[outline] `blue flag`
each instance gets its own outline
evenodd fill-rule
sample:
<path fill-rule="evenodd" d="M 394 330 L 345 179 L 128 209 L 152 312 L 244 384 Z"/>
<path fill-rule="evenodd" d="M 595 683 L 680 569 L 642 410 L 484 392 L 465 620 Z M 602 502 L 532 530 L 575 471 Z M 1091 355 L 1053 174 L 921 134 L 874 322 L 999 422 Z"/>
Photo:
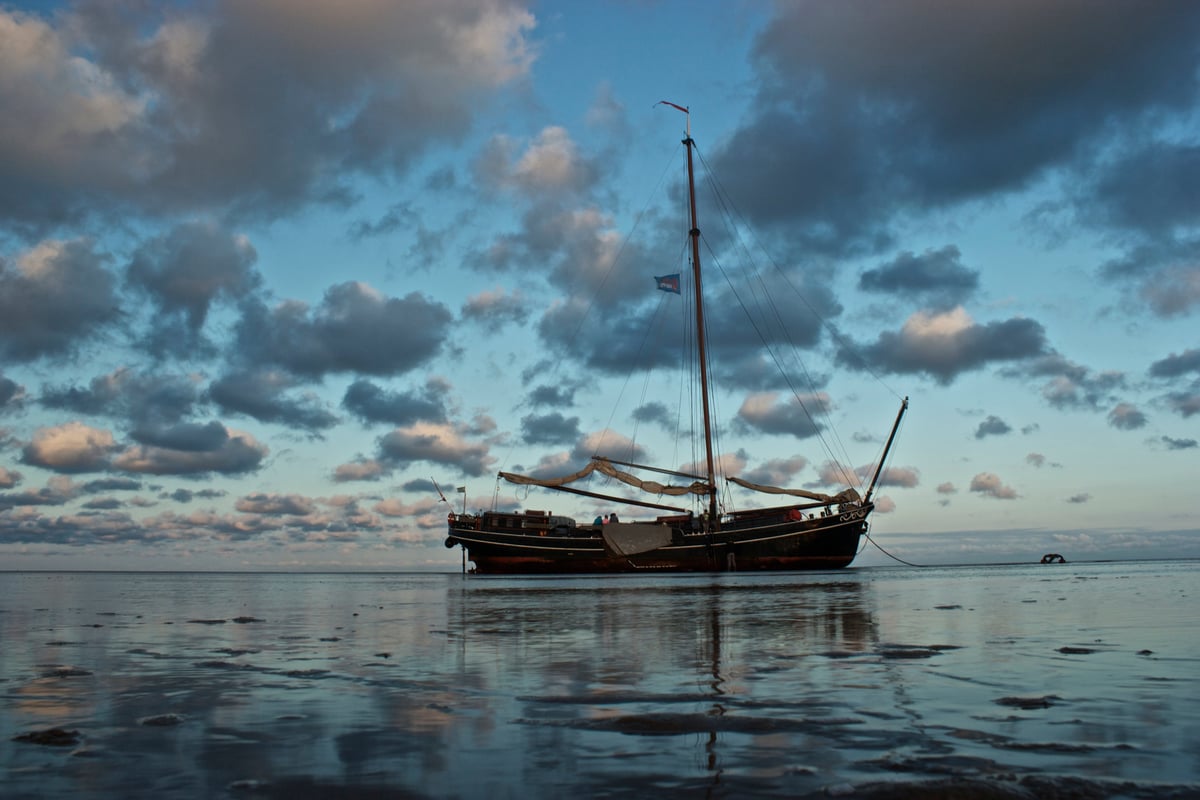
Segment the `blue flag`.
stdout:
<path fill-rule="evenodd" d="M 655 276 L 656 285 L 658 290 L 680 294 L 680 273 L 676 273 L 662 276 Z"/>

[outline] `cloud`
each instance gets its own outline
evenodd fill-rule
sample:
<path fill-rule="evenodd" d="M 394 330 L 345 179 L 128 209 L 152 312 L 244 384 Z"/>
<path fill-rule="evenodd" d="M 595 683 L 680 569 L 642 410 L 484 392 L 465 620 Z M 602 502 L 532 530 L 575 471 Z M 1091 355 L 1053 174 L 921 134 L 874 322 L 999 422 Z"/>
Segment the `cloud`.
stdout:
<path fill-rule="evenodd" d="M 1014 489 L 1002 483 L 1001 479 L 993 473 L 984 472 L 975 475 L 972 479 L 969 487 L 970 491 L 978 493 L 988 497 L 1005 500 L 1016 499 L 1018 495 Z"/>
<path fill-rule="evenodd" d="M 81 414 L 108 416 L 134 425 L 171 423 L 191 414 L 200 400 L 197 384 L 197 379 L 193 376 L 161 372 L 145 373 L 125 367 L 93 378 L 86 388 L 75 386 L 43 386 L 39 403 L 45 408 L 70 411 Z"/>
<path fill-rule="evenodd" d="M 735 424 L 740 430 L 772 434 L 789 434 L 799 439 L 807 438 L 818 434 L 823 429 L 815 418 L 827 414 L 832 406 L 830 398 L 825 392 L 802 397 L 797 395 L 780 400 L 778 394 L 773 392 L 763 392 L 749 395 L 743 402 L 735 418 Z"/>
<path fill-rule="evenodd" d="M 476 172 L 484 183 L 496 188 L 509 188 L 537 197 L 554 192 L 575 194 L 583 192 L 595 183 L 599 174 L 598 168 L 582 157 L 576 145 L 564 127 L 552 126 L 544 129 L 517 154 L 521 147 L 520 143 L 505 135 L 494 135 L 475 163 Z"/>
<path fill-rule="evenodd" d="M 286 392 L 300 383 L 293 375 L 277 369 L 261 368 L 227 374 L 216 380 L 208 387 L 208 397 L 226 412 L 246 415 L 262 422 L 274 422 L 315 433 L 332 427 L 339 422 L 338 417 L 324 407 L 324 403 L 312 392 L 304 392 L 297 396 L 286 396 Z"/>
<path fill-rule="evenodd" d="M 1200 412 L 1200 386 L 1196 391 L 1189 393 L 1185 392 L 1173 393 L 1167 396 L 1168 402 L 1172 408 L 1182 416 L 1186 418 Z"/>
<path fill-rule="evenodd" d="M 936 492 L 939 494 L 956 494 L 958 491 L 952 482 L 943 482 L 936 487 Z"/>
<path fill-rule="evenodd" d="M 985 420 L 980 423 L 975 432 L 974 437 L 977 439 L 982 439 L 991 435 L 1003 435 L 1011 432 L 1012 428 L 1000 418 L 990 414 Z"/>
<path fill-rule="evenodd" d="M 1104 228 L 1125 230 L 1161 240 L 1195 229 L 1200 219 L 1200 203 L 1193 188 L 1200 183 L 1200 146 L 1179 142 L 1153 141 L 1140 146 L 1121 150 L 1107 162 L 1092 167 L 1093 180 L 1084 184 L 1079 202 L 1083 209 L 1083 218 Z"/>
<path fill-rule="evenodd" d="M 197 499 L 217 499 L 225 496 L 226 492 L 222 490 L 210 489 L 195 491 L 184 488 L 177 488 L 171 492 L 163 495 L 164 498 L 180 503 L 189 503 Z"/>
<path fill-rule="evenodd" d="M 316 509 L 315 503 L 309 498 L 293 494 L 283 495 L 277 494 L 255 493 L 238 499 L 235 505 L 236 510 L 245 513 L 268 515 L 282 515 L 303 516 L 313 513 Z"/>
<path fill-rule="evenodd" d="M 1140 294 L 1150 308 L 1160 317 L 1171 317 L 1180 316 L 1190 313 L 1193 308 L 1200 305 L 1200 266 L 1190 265 L 1176 265 L 1160 271 L 1151 280 L 1147 280 L 1143 285 Z"/>
<path fill-rule="evenodd" d="M 26 397 L 26 393 L 24 387 L 0 373 L 0 414 L 10 411 L 14 411 L 23 407 Z"/>
<path fill-rule="evenodd" d="M 31 362 L 43 357 L 54 358 L 71 355 L 82 344 L 99 335 L 118 320 L 118 299 L 115 292 L 116 280 L 101 264 L 108 258 L 97 253 L 89 240 L 45 241 L 20 255 L 12 262 L 0 256 L 0 356 L 11 362 Z"/>
<path fill-rule="evenodd" d="M 743 473 L 740 477 L 751 482 L 766 485 L 785 487 L 808 465 L 808 460 L 801 456 L 794 456 L 790 458 L 772 459 L 765 462 L 754 469 Z"/>
<path fill-rule="evenodd" d="M 171 429 L 143 444 L 128 448 L 113 460 L 113 468 L 129 472 L 164 475 L 179 475 L 197 478 L 213 473 L 242 474 L 257 471 L 268 452 L 268 448 L 258 442 L 248 433 L 228 429 L 219 423 L 212 422 L 205 425 L 191 424 Z"/>
<path fill-rule="evenodd" d="M 325 5 L 259 0 L 194 9 L 141 6 L 131 9 L 89 3 L 44 19 L 18 12 L 0 11 L 4 116 L 0 136 L 0 217 L 35 223 L 74 219 L 124 208 L 146 215 L 223 207 L 270 217 L 316 202 L 347 202 L 352 179 L 364 175 L 399 176 L 433 141 L 461 139 L 468 131 L 473 105 L 526 74 L 536 55 L 527 37 L 535 21 L 524 8 L 501 1 L 432 0 L 395 4 L 365 1 L 342 4 L 335 12 Z"/>
<path fill-rule="evenodd" d="M 935 307 L 947 309 L 959 305 L 974 293 L 979 284 L 979 272 L 968 269 L 961 264 L 961 254 L 957 247 L 950 245 L 937 250 L 928 250 L 919 256 L 907 251 L 877 269 L 867 270 L 860 275 L 858 287 L 867 292 L 884 293 L 926 301 Z"/>
<path fill-rule="evenodd" d="M 347 389 L 342 400 L 343 407 L 365 424 L 384 423 L 401 426 L 420 421 L 438 423 L 446 422 L 447 417 L 445 399 L 450 387 L 443 380 L 429 379 L 422 391 L 415 390 L 403 392 L 388 391 L 365 379 L 355 380 Z"/>
<path fill-rule="evenodd" d="M 30 489 L 20 492 L 0 493 L 0 511 L 24 507 L 57 506 L 63 505 L 78 496 L 78 488 L 65 476 L 57 475 L 50 478 L 44 488 L 36 490 Z M 0 515 L 0 537 L 3 533 L 4 522 L 20 527 L 22 515 L 7 515 Z"/>
<path fill-rule="evenodd" d="M 488 444 L 468 441 L 466 437 L 475 431 L 466 426 L 443 423 L 419 422 L 397 428 L 380 438 L 378 445 L 378 460 L 394 468 L 418 461 L 454 466 L 466 475 L 477 476 L 484 474 L 496 460 L 488 454 Z"/>
<path fill-rule="evenodd" d="M 609 429 L 604 429 L 584 435 L 576 444 L 570 453 L 570 457 L 575 463 L 580 465 L 595 456 L 644 463 L 648 460 L 645 449 L 626 436 Z"/>
<path fill-rule="evenodd" d="M 1109 412 L 1108 419 L 1110 425 L 1115 428 L 1123 430 L 1132 430 L 1144 427 L 1147 423 L 1147 419 L 1144 414 L 1131 404 L 1127 403 L 1120 403 Z"/>
<path fill-rule="evenodd" d="M 378 480 L 390 473 L 391 467 L 379 460 L 373 459 L 359 458 L 354 461 L 338 465 L 335 469 L 333 477 L 334 482 L 363 481 L 371 481 Z"/>
<path fill-rule="evenodd" d="M 864 15 L 856 5 L 801 2 L 782 4 L 758 36 L 754 50 L 757 92 L 751 115 L 711 160 L 730 192 L 755 224 L 773 224 L 811 247 L 834 251 L 877 250 L 892 241 L 892 221 L 904 211 L 924 211 L 1024 188 L 1054 168 L 1085 157 L 1112 132 L 1112 120 L 1135 121 L 1186 110 L 1193 99 L 1200 22 L 1185 2 L 1146 16 L 1136 4 L 1109 4 L 1100 9 L 1084 0 L 1049 5 L 1033 2 L 992 4 L 983 9 L 946 0 L 921 0 L 878 7 Z"/>
<path fill-rule="evenodd" d="M 1097 411 L 1112 401 L 1114 391 L 1126 388 L 1127 384 L 1124 374 L 1117 371 L 1096 372 L 1082 365 L 1073 362 L 1056 352 L 1048 352 L 1021 365 L 1004 369 L 1001 373 L 1007 377 L 1020 378 L 1048 379 L 1042 386 L 1042 395 L 1052 407 L 1065 410 L 1077 409 Z"/>
<path fill-rule="evenodd" d="M 920 483 L 920 472 L 914 467 L 885 467 L 880 474 L 878 486 L 891 486 L 905 488 L 916 488 Z M 868 465 L 856 471 L 865 478 L 873 473 L 874 465 Z"/>
<path fill-rule="evenodd" d="M 18 485 L 23 480 L 23 475 L 18 471 L 9 469 L 5 467 L 0 467 L 0 489 L 11 489 Z"/>
<path fill-rule="evenodd" d="M 1040 324 L 1030 319 L 1018 318 L 979 325 L 960 307 L 944 312 L 916 312 L 906 321 L 899 333 L 883 332 L 875 344 L 842 349 L 841 358 L 849 368 L 861 368 L 863 361 L 870 368 L 902 374 L 926 374 L 946 386 L 962 373 L 984 367 L 990 363 L 1029 359 L 1046 353 L 1045 331 Z"/>
<path fill-rule="evenodd" d="M 1151 363 L 1147 373 L 1152 377 L 1168 378 L 1180 376 L 1192 372 L 1200 374 L 1200 348 L 1186 350 L 1178 354 L 1173 353 L 1167 357 Z"/>
<path fill-rule="evenodd" d="M 510 294 L 501 289 L 490 291 L 484 291 L 468 298 L 461 309 L 461 315 L 464 320 L 478 322 L 485 330 L 495 333 L 508 323 L 521 323 L 530 317 L 530 305 L 519 291 L 515 291 Z"/>
<path fill-rule="evenodd" d="M 270 309 L 259 302 L 247 302 L 237 328 L 238 351 L 249 363 L 260 366 L 278 366 L 305 377 L 319 377 L 328 373 L 353 372 L 375 375 L 396 375 L 413 369 L 429 361 L 440 350 L 453 316 L 443 305 L 414 292 L 402 298 L 389 298 L 362 282 L 346 282 L 329 288 L 320 305 L 313 310 L 299 301 L 289 301 Z M 391 346 L 381 347 L 380 342 L 389 342 Z"/>
<path fill-rule="evenodd" d="M 1161 446 L 1167 450 L 1171 451 L 1196 449 L 1200 444 L 1196 439 L 1188 438 L 1175 438 L 1164 435 L 1163 436 L 1149 440 L 1152 445 Z"/>
<path fill-rule="evenodd" d="M 261 276 L 252 268 L 258 255 L 246 237 L 228 233 L 211 222 L 190 222 L 181 224 L 139 246 L 127 268 L 127 282 L 148 297 L 156 309 L 146 340 L 147 350 L 155 355 L 194 355 L 197 350 L 211 351 L 212 346 L 200 336 L 211 307 L 217 301 L 236 302 L 260 286 Z"/>
<path fill-rule="evenodd" d="M 141 481 L 129 478 L 119 477 L 109 477 L 88 481 L 79 487 L 81 492 L 85 494 L 119 491 L 133 491 L 140 490 L 143 486 Z"/>
<path fill-rule="evenodd" d="M 111 432 L 90 427 L 79 422 L 75 421 L 52 427 L 37 429 L 31 441 L 23 448 L 22 462 L 62 473 L 77 473 L 103 471 L 109 467 L 111 457 L 120 449 Z"/>
<path fill-rule="evenodd" d="M 562 445 L 574 442 L 580 437 L 579 417 L 566 417 L 557 411 L 541 415 L 527 415 L 521 419 L 522 438 L 527 443 L 533 445 Z"/>

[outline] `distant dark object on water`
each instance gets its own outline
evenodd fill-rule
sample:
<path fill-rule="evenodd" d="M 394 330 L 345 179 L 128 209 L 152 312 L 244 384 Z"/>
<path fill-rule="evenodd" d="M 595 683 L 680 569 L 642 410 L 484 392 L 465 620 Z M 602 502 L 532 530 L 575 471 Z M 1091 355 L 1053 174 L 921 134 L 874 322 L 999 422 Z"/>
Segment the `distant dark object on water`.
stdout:
<path fill-rule="evenodd" d="M 1062 555 L 1055 553 L 1048 553 L 1043 556 L 1041 560 L 1042 565 L 1043 564 L 1067 563 L 1065 559 Z"/>
<path fill-rule="evenodd" d="M 13 741 L 18 741 L 51 746 L 71 746 L 77 744 L 81 738 L 78 730 L 67 730 L 60 728 L 51 728 L 18 735 L 13 737 Z"/>

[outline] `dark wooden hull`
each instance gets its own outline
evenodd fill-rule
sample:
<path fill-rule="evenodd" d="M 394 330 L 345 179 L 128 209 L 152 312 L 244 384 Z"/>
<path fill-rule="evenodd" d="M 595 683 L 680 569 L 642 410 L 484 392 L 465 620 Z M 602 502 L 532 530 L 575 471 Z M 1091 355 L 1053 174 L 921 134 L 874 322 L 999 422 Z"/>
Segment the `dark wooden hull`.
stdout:
<path fill-rule="evenodd" d="M 789 517 L 786 509 L 739 517 L 723 522 L 721 530 L 710 533 L 670 525 L 671 537 L 668 545 L 634 555 L 618 555 L 607 548 L 599 526 L 529 530 L 501 528 L 493 524 L 490 515 L 457 517 L 450 521 L 446 547 L 464 546 L 477 574 L 571 574 L 588 573 L 756 571 L 767 570 L 826 570 L 847 567 L 856 556 L 872 505 L 868 504 L 821 516 L 797 520 Z"/>

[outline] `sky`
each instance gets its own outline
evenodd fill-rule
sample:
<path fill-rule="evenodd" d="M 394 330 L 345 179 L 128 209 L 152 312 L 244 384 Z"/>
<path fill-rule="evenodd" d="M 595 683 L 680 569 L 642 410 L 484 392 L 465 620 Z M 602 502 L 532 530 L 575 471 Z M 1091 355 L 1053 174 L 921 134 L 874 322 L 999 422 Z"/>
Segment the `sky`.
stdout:
<path fill-rule="evenodd" d="M 496 481 L 499 470 L 565 475 L 599 451 L 677 469 L 697 460 L 679 434 L 696 428 L 675 346 L 689 305 L 681 139 L 690 120 L 700 173 L 698 193 L 721 465 L 742 476 L 786 486 L 828 487 L 832 453 L 861 476 L 871 470 L 903 396 L 911 401 L 876 495 L 872 540 L 913 564 L 1036 560 L 1051 550 L 1074 560 L 1200 556 L 1195 483 L 1200 459 L 1200 5 L 1193 2 L 1060 0 L 847 2 L 410 0 L 179 2 L 0 3 L 0 569 L 459 569 L 461 553 L 442 546 L 450 508 L 548 509 L 587 521 L 608 506 Z M 779 327 L 739 323 L 733 311 L 759 303 Z M 654 275 L 685 272 L 681 296 L 655 290 Z M 869 544 L 856 565 L 896 563 Z M 732 267 L 740 250 L 766 255 L 750 267 Z M 714 186 L 735 220 L 722 228 Z M 752 504 L 733 492 L 727 509 Z M 767 373 L 780 360 L 792 377 Z"/>

